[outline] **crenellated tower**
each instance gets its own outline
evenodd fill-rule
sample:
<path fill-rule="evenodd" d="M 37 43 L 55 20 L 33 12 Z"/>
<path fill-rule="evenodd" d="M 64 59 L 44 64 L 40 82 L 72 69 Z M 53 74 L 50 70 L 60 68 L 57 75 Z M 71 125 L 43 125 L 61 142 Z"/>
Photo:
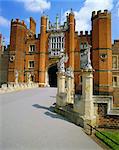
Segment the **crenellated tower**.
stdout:
<path fill-rule="evenodd" d="M 15 71 L 17 70 L 19 75 L 18 77 L 18 81 L 20 82 L 24 82 L 24 66 L 25 50 L 25 40 L 27 28 L 24 22 L 25 21 L 20 21 L 19 19 L 13 20 L 12 18 L 11 22 L 11 26 L 10 41 L 9 59 L 9 63 L 8 76 L 8 82 L 15 82 Z"/>
<path fill-rule="evenodd" d="M 92 62 L 94 70 L 95 70 L 94 75 L 94 90 L 95 94 L 106 94 L 110 95 L 111 94 L 113 89 L 112 88 L 112 54 L 111 37 L 111 13 L 106 10 L 103 11 L 105 12 L 101 12 L 100 9 L 97 13 L 97 15 L 95 11 L 93 12 L 92 13 Z"/>

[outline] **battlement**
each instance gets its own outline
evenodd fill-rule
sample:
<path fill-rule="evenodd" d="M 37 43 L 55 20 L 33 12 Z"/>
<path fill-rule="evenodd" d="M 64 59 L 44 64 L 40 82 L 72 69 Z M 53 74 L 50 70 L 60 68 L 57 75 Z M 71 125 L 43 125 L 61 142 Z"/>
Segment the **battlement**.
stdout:
<path fill-rule="evenodd" d="M 25 20 L 20 20 L 17 18 L 14 20 L 13 18 L 11 21 L 12 26 L 14 24 L 18 24 L 24 26 L 26 29 L 27 27 L 24 21 Z"/>
<path fill-rule="evenodd" d="M 114 44 L 117 43 L 119 43 L 119 39 L 115 40 L 114 39 Z"/>
<path fill-rule="evenodd" d="M 111 14 L 106 8 L 104 11 L 98 10 L 97 12 L 95 11 L 92 12 L 92 16 L 93 20 L 95 18 L 97 18 L 101 16 L 110 16 Z"/>
<path fill-rule="evenodd" d="M 114 44 L 119 43 L 119 39 L 115 40 L 114 39 Z"/>
<path fill-rule="evenodd" d="M 90 36 L 91 35 L 91 31 L 90 33 L 87 31 L 80 31 L 79 37 L 80 36 Z"/>

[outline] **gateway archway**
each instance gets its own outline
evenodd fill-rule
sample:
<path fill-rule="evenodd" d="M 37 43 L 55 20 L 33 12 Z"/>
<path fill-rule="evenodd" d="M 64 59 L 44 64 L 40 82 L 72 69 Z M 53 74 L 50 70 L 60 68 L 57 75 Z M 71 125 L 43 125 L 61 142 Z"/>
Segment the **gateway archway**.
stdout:
<path fill-rule="evenodd" d="M 57 64 L 53 64 L 55 65 L 50 66 L 48 70 L 49 82 L 50 87 L 57 87 L 57 76 L 56 72 L 58 71 L 57 66 Z"/>

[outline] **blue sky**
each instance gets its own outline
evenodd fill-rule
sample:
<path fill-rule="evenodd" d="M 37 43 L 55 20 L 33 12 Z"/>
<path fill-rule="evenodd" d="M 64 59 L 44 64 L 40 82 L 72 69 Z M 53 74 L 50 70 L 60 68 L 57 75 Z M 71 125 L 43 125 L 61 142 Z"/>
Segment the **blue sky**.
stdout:
<path fill-rule="evenodd" d="M 28 19 L 31 15 L 34 18 L 37 23 L 37 35 L 40 31 L 40 17 L 44 11 L 46 15 L 49 15 L 51 22 L 55 22 L 56 13 L 57 14 L 59 14 L 59 17 L 62 16 L 61 19 L 63 21 L 65 20 L 65 16 L 66 12 L 69 12 L 71 8 L 72 8 L 75 14 L 76 22 L 76 27 L 77 31 L 86 30 L 90 31 L 91 29 L 91 21 L 90 23 L 91 16 L 91 12 L 94 10 L 101 10 L 108 9 L 112 14 L 112 41 L 115 39 L 119 39 L 119 0 L 1 0 L 0 3 L 0 33 L 2 33 L 5 38 L 5 40 L 7 44 L 9 43 L 10 27 L 10 23 L 11 19 L 19 18 L 21 20 L 25 20 L 26 23 L 29 28 L 29 23 Z"/>

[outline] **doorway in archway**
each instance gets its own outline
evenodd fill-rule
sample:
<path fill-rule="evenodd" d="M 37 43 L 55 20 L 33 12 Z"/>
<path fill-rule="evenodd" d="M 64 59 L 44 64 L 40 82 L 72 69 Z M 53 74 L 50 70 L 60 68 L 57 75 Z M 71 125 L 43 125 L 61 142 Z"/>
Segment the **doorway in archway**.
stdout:
<path fill-rule="evenodd" d="M 58 71 L 57 66 L 57 64 L 53 64 L 55 65 L 50 66 L 48 70 L 49 79 L 49 83 L 50 87 L 57 87 L 57 76 L 56 72 Z"/>

